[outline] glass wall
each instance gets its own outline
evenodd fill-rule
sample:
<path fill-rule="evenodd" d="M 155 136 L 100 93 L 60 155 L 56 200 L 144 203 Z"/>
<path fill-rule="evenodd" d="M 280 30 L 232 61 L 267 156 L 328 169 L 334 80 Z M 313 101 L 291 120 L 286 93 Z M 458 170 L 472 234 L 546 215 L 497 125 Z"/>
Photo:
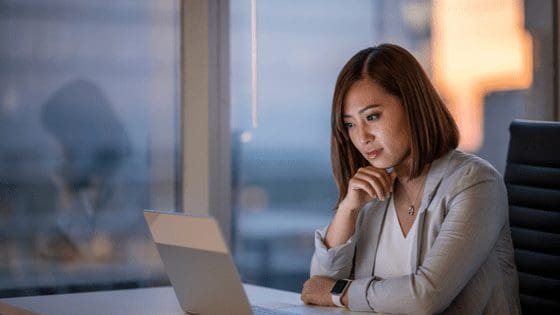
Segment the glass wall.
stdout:
<path fill-rule="evenodd" d="M 519 1 L 423 1 L 401 0 L 349 1 L 284 1 L 258 0 L 256 4 L 256 84 L 252 83 L 252 59 L 255 55 L 252 49 L 251 1 L 231 1 L 231 85 L 234 218 L 233 222 L 235 258 L 244 281 L 298 292 L 308 275 L 313 246 L 313 230 L 329 223 L 337 194 L 330 167 L 330 106 L 336 77 L 345 62 L 360 49 L 386 42 L 399 44 L 412 52 L 430 75 L 461 127 L 461 150 L 480 153 L 502 171 L 509 137 L 507 127 L 511 119 L 523 117 L 526 91 L 531 85 L 532 58 L 530 37 L 524 29 L 523 4 Z M 255 124 L 252 98 L 257 95 Z"/>
<path fill-rule="evenodd" d="M 307 277 L 312 250 L 312 236 L 314 229 L 327 224 L 331 217 L 337 196 L 337 190 L 331 175 L 329 146 L 330 114 L 331 99 L 337 74 L 347 59 L 360 49 L 373 45 L 390 36 L 413 51 L 425 61 L 429 53 L 429 20 L 418 29 L 410 27 L 399 3 L 392 1 L 257 1 L 257 128 L 253 127 L 251 100 L 251 7 L 249 1 L 235 2 L 231 4 L 231 80 L 234 195 L 235 257 L 244 281 L 297 291 Z M 390 13 L 395 19 L 385 19 Z"/>
<path fill-rule="evenodd" d="M 79 0 L 19 1 L 1 0 L 0 5 L 0 142 L 0 296 L 49 293 L 138 286 L 165 283 L 167 279 L 143 218 L 142 208 L 176 209 L 179 185 L 178 150 L 179 83 L 178 78 L 179 52 L 179 1 L 120 1 L 102 2 Z"/>
<path fill-rule="evenodd" d="M 100 3 L 82 0 L 0 0 L 0 223 L 0 296 L 130 287 L 168 282 L 142 216 L 142 208 L 180 209 L 179 120 L 180 17 L 178 0 L 141 2 L 126 0 Z M 336 75 L 348 58 L 360 49 L 389 41 L 405 47 L 419 59 L 460 124 L 462 135 L 461 149 L 482 155 L 503 172 L 508 135 L 507 126 L 512 119 L 524 116 L 533 70 L 532 42 L 524 27 L 524 8 L 520 0 L 354 0 L 256 1 L 256 85 L 252 83 L 251 1 L 230 1 L 230 74 L 233 218 L 232 222 L 234 258 L 245 282 L 297 291 L 308 276 L 314 229 L 329 224 L 337 194 L 330 168 L 329 153 L 330 106 Z M 256 109 L 251 100 L 256 96 Z"/>

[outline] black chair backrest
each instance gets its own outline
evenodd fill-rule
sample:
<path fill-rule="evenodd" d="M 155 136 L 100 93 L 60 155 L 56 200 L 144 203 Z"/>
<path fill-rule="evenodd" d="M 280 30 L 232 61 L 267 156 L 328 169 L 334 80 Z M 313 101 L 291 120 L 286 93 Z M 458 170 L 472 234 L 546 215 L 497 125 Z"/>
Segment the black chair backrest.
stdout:
<path fill-rule="evenodd" d="M 551 122 L 520 120 L 514 120 L 510 126 L 510 139 L 505 176 L 505 180 L 508 192 L 510 212 L 510 222 L 515 253 L 515 260 L 519 273 L 521 306 L 524 314 L 560 314 L 560 122 Z"/>

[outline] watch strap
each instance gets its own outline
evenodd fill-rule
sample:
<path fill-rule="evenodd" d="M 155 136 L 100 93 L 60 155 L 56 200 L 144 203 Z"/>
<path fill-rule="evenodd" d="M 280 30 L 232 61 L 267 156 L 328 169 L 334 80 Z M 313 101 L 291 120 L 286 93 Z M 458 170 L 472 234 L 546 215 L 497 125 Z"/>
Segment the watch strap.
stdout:
<path fill-rule="evenodd" d="M 342 297 L 343 297 L 352 281 L 353 280 L 347 279 L 340 279 L 342 280 L 337 280 L 337 282 L 342 281 L 346 282 L 345 283 L 344 288 L 339 292 L 341 293 L 333 293 L 334 289 L 331 292 L 331 297 L 333 304 L 334 304 L 339 307 L 345 307 L 345 306 L 342 302 Z M 336 283 L 335 286 L 337 285 Z"/>
<path fill-rule="evenodd" d="M 332 301 L 336 306 L 341 307 L 345 307 L 342 303 L 342 294 L 340 295 L 331 294 Z"/>

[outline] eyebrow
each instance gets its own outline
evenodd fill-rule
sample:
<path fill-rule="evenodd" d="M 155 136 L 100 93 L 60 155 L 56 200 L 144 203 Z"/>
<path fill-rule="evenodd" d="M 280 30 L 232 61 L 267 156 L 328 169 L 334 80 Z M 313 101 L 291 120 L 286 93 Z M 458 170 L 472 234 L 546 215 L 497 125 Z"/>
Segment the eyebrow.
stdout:
<path fill-rule="evenodd" d="M 358 114 L 361 114 L 366 111 L 372 108 L 378 107 L 382 106 L 378 104 L 371 104 L 366 106 L 360 110 L 359 110 Z M 343 114 L 343 118 L 351 118 L 352 116 L 347 114 Z"/>

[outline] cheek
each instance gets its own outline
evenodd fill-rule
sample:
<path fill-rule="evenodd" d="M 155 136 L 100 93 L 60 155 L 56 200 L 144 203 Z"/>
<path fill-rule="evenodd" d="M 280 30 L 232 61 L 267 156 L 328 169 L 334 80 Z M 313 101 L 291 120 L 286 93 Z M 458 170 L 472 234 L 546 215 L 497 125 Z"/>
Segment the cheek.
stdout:
<path fill-rule="evenodd" d="M 395 116 L 399 116 L 396 121 L 396 122 L 388 126 L 386 130 L 386 135 L 392 142 L 401 147 L 403 146 L 408 147 L 410 144 L 410 137 L 408 127 L 405 118 L 400 115 Z"/>
<path fill-rule="evenodd" d="M 359 143 L 357 137 L 356 138 L 355 133 L 349 132 L 348 135 L 349 138 L 351 143 L 354 148 L 357 148 L 357 144 Z"/>
<path fill-rule="evenodd" d="M 384 130 L 380 139 L 382 139 L 384 145 L 390 148 L 393 153 L 400 153 L 401 150 L 407 150 L 409 143 L 409 139 L 408 135 L 405 130 L 399 129 L 391 129 L 389 130 Z"/>
<path fill-rule="evenodd" d="M 410 147 L 410 137 L 406 130 L 401 130 L 398 135 L 395 135 L 395 138 L 398 145 L 403 151 L 407 151 Z"/>

